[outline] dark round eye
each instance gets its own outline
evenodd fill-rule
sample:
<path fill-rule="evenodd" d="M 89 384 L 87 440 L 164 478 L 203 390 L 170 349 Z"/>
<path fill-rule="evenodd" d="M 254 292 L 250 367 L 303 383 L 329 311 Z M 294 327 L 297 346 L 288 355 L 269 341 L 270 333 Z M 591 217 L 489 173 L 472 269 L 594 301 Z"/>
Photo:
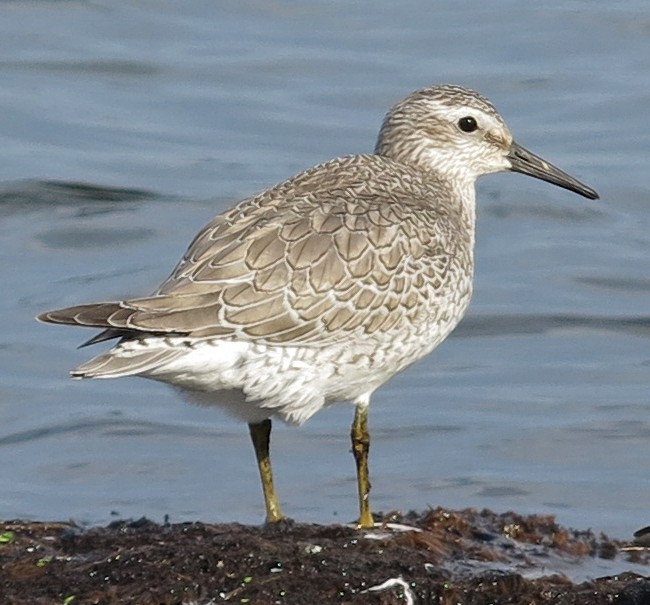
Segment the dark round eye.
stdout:
<path fill-rule="evenodd" d="M 458 127 L 463 131 L 468 133 L 473 132 L 479 127 L 474 117 L 469 116 L 459 119 L 458 123 Z"/>

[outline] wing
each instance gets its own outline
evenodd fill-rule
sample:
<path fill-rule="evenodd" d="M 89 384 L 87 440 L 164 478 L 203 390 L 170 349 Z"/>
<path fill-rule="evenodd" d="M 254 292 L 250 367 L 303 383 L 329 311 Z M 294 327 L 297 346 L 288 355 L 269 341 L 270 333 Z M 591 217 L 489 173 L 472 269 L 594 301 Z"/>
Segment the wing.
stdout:
<path fill-rule="evenodd" d="M 210 223 L 197 236 L 174 271 L 151 297 L 118 302 L 78 306 L 41 315 L 45 321 L 109 328 L 109 336 L 130 333 L 186 334 L 194 337 L 235 338 L 279 344 L 325 344 L 363 333 L 368 335 L 397 328 L 403 322 L 418 322 L 449 288 L 450 266 L 467 252 L 468 244 L 460 241 L 457 215 L 436 201 L 443 199 L 439 184 L 426 182 L 413 170 L 375 156 L 352 156 L 322 165 L 242 203 Z"/>

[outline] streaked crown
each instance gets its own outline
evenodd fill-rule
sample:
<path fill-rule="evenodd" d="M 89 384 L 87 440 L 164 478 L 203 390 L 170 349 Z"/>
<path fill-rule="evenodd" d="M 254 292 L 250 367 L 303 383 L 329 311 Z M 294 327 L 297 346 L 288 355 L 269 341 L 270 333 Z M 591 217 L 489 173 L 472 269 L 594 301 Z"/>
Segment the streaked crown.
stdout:
<path fill-rule="evenodd" d="M 388 113 L 381 128 L 375 150 L 376 153 L 407 164 L 415 164 L 421 169 L 433 171 L 441 176 L 472 182 L 480 175 L 511 169 L 507 157 L 513 138 L 503 119 L 488 100 L 477 92 L 454 85 L 439 85 L 418 90 L 396 104 Z"/>

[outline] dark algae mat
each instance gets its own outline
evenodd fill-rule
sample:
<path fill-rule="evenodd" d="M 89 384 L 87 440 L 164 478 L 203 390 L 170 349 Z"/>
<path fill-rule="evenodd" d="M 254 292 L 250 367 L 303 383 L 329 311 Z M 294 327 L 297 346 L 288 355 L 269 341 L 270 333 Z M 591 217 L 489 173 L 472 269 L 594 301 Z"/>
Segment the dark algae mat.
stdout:
<path fill-rule="evenodd" d="M 625 543 L 588 531 L 569 530 L 558 525 L 552 516 L 525 516 L 473 510 L 452 511 L 440 508 L 420 514 L 384 514 L 374 530 L 357 530 L 354 526 L 301 524 L 289 521 L 265 526 L 193 523 L 157 524 L 146 519 L 113 522 L 106 527 L 85 528 L 71 523 L 12 521 L 0 523 L 0 604 L 62 605 L 139 603 L 149 605 L 243 603 L 255 605 L 280 604 L 427 604 L 456 605 L 475 604 L 650 605 L 649 552 L 642 544 Z"/>

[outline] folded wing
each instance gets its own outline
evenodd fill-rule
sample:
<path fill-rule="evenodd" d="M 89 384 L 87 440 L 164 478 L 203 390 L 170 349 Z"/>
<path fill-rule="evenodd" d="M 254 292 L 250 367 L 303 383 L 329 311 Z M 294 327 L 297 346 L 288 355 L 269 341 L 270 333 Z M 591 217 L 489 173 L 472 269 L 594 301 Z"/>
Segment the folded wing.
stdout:
<path fill-rule="evenodd" d="M 72 324 L 106 329 L 89 342 L 98 342 L 112 337 L 145 334 L 186 335 L 199 338 L 233 338 L 281 344 L 325 345 L 361 333 L 368 335 L 397 328 L 402 321 L 414 322 L 435 303 L 435 297 L 445 290 L 448 268 L 464 251 L 450 248 L 459 238 L 450 234 L 461 227 L 453 223 L 455 214 L 436 202 L 442 198 L 437 183 L 423 183 L 418 173 L 377 156 L 355 156 L 340 160 L 336 173 L 329 162 L 244 202 L 211 222 L 199 233 L 174 271 L 152 296 L 122 301 L 82 305 L 44 313 L 38 318 L 51 323 Z M 390 184 L 400 178 L 399 196 Z"/>

